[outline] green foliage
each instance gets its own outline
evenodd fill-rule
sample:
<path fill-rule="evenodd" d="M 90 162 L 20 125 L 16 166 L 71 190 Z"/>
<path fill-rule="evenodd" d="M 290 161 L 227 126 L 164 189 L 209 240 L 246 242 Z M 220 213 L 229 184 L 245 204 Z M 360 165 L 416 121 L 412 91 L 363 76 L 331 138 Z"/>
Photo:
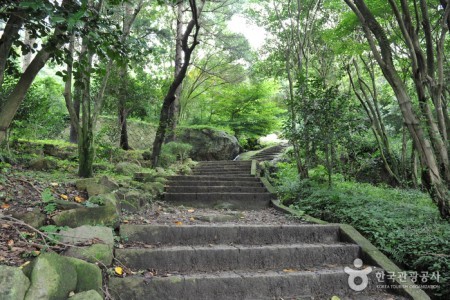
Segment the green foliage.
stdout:
<path fill-rule="evenodd" d="M 176 162 L 179 161 L 183 162 L 189 157 L 189 153 L 192 149 L 192 145 L 186 143 L 174 142 L 170 142 L 163 145 L 161 150 L 160 161 L 160 165 L 163 167 L 167 167 Z"/>
<path fill-rule="evenodd" d="M 50 189 L 46 188 L 41 194 L 41 198 L 42 202 L 46 204 L 44 207 L 44 211 L 48 214 L 49 214 L 55 211 L 57 207 L 56 203 L 54 201 L 55 199 Z"/>
<path fill-rule="evenodd" d="M 405 190 L 377 187 L 371 185 L 351 182 L 336 182 L 333 189 L 328 189 L 309 179 L 308 193 L 303 192 L 305 182 L 294 184 L 296 177 L 293 171 L 287 171 L 287 166 L 281 165 L 278 182 L 278 190 L 286 201 L 295 203 L 294 207 L 316 217 L 330 222 L 347 223 L 353 226 L 369 239 L 374 245 L 397 263 L 403 265 L 407 270 L 418 271 L 439 272 L 441 277 L 440 282 L 434 282 L 426 283 L 439 285 L 439 289 L 431 291 L 436 297 L 447 298 L 450 294 L 450 242 L 450 224 L 446 221 L 441 219 L 428 195 L 415 190 Z"/>
<path fill-rule="evenodd" d="M 68 228 L 69 227 L 65 226 L 47 225 L 39 228 L 42 232 L 46 233 L 48 237 L 47 241 L 51 243 L 54 243 L 60 240 L 61 236 L 61 235 L 57 234 L 61 231 L 67 230 Z"/>
<path fill-rule="evenodd" d="M 37 79 L 30 88 L 14 119 L 12 126 L 13 135 L 23 138 L 36 139 L 46 139 L 54 137 L 61 133 L 67 125 L 67 113 L 64 102 L 63 95 L 63 85 L 51 77 L 43 77 Z"/>

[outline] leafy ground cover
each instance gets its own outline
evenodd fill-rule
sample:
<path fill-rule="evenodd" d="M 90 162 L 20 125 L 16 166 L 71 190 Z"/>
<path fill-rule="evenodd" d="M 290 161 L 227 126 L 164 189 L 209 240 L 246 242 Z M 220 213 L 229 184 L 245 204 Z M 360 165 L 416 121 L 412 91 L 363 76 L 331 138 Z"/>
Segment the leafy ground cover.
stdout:
<path fill-rule="evenodd" d="M 320 170 L 313 170 L 311 180 L 299 182 L 291 165 L 282 163 L 277 182 L 279 192 L 285 203 L 289 203 L 295 208 L 313 216 L 329 222 L 346 223 L 355 227 L 379 249 L 387 255 L 406 271 L 428 272 L 430 274 L 439 272 L 439 281 L 436 277 L 423 284 L 438 285 L 437 289 L 426 290 L 436 299 L 447 299 L 450 295 L 450 224 L 441 218 L 429 196 L 417 190 L 406 190 L 375 186 L 367 184 L 336 180 L 332 189 L 327 188 L 326 184 L 320 182 Z"/>

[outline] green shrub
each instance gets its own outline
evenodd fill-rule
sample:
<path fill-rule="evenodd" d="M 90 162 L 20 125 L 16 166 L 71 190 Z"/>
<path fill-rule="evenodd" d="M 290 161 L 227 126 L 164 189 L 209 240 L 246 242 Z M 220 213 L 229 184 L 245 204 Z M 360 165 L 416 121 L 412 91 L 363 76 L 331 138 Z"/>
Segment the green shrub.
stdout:
<path fill-rule="evenodd" d="M 170 142 L 168 143 L 163 145 L 162 148 L 161 155 L 165 154 L 166 156 L 168 153 L 169 157 L 170 155 L 175 157 L 175 161 L 178 160 L 183 161 L 189 157 L 189 153 L 192 149 L 192 145 L 186 143 L 176 142 Z"/>
<path fill-rule="evenodd" d="M 377 187 L 367 184 L 348 182 L 336 182 L 334 189 L 320 188 L 316 185 L 310 193 L 296 202 L 295 207 L 313 216 L 330 222 L 347 223 L 352 225 L 371 241 L 375 246 L 408 271 L 427 272 L 440 272 L 440 282 L 432 281 L 426 284 L 440 285 L 438 289 L 429 290 L 435 298 L 448 299 L 450 295 L 450 224 L 446 221 L 441 219 L 437 208 L 431 201 L 428 195 L 415 190 L 405 190 Z M 283 188 L 278 190 L 283 193 Z"/>

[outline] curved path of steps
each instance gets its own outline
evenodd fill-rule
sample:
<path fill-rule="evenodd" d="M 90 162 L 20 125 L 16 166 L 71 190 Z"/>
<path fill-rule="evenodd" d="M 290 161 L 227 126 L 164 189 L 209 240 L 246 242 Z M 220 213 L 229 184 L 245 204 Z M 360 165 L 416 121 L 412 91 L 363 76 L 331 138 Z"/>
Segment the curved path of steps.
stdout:
<path fill-rule="evenodd" d="M 368 277 L 369 286 L 361 292 L 355 292 L 348 285 L 348 275 L 344 271 L 344 266 L 353 267 L 354 259 L 362 257 L 361 248 L 356 244 L 343 242 L 338 224 L 320 225 L 299 223 L 294 225 L 264 224 L 251 225 L 227 223 L 216 225 L 121 225 L 120 234 L 130 243 L 152 245 L 148 247 L 133 247 L 115 250 L 115 258 L 131 270 L 150 270 L 166 276 L 132 276 L 124 278 L 111 278 L 109 282 L 109 292 L 114 299 L 191 299 L 195 300 L 248 299 L 331 299 L 332 295 L 343 299 L 407 299 L 377 288 L 378 280 L 375 273 L 383 270 L 374 266 Z M 188 207 L 241 209 L 267 209 L 273 196 L 266 189 L 259 179 L 251 175 L 252 161 L 223 161 L 219 162 L 201 162 L 189 176 L 175 176 L 170 178 L 165 196 L 167 202 Z"/>

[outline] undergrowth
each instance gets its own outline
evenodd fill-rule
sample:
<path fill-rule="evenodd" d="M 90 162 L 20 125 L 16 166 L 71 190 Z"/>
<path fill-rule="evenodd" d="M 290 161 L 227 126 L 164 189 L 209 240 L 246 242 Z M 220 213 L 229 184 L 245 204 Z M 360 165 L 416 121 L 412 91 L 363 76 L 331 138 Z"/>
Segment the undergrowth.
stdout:
<path fill-rule="evenodd" d="M 329 222 L 344 223 L 352 225 L 375 245 L 380 250 L 402 267 L 405 271 L 430 272 L 439 272 L 440 276 L 439 282 L 430 280 L 427 284 L 438 285 L 439 289 L 427 290 L 434 299 L 450 299 L 450 224 L 445 220 L 441 219 L 437 208 L 432 202 L 428 195 L 416 190 L 408 190 L 374 186 L 366 184 L 344 181 L 340 178 L 334 181 L 333 189 L 328 189 L 326 185 L 316 177 L 321 177 L 312 171 L 312 179 L 299 181 L 293 165 L 287 164 L 281 164 L 276 182 L 278 191 L 283 202 L 310 215 Z"/>

